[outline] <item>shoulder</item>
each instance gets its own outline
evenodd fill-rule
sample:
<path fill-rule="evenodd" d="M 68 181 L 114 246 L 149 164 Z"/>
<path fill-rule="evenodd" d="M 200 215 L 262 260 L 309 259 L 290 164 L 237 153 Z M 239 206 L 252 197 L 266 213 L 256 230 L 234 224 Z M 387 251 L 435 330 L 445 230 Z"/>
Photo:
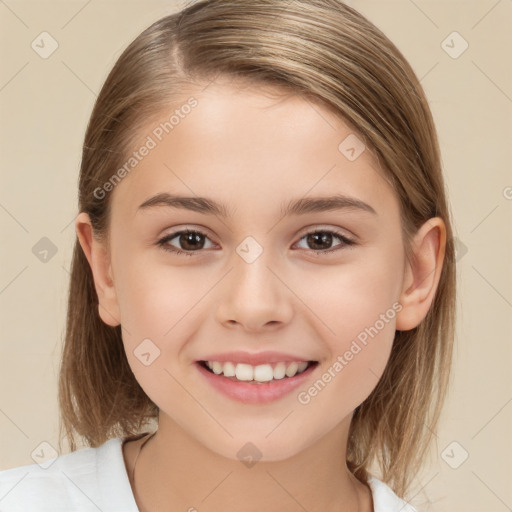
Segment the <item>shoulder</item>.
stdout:
<path fill-rule="evenodd" d="M 85 448 L 67 454 L 61 455 L 42 464 L 32 464 L 0 471 L 0 511 L 5 512 L 50 512 L 76 510 L 85 511 L 114 511 L 125 512 L 137 510 L 127 475 L 122 454 L 122 438 L 113 438 L 97 448 Z"/>
<path fill-rule="evenodd" d="M 402 499 L 398 497 L 388 485 L 374 477 L 370 476 L 368 480 L 368 484 L 371 488 L 374 505 L 374 512 L 418 512 L 417 509 Z"/>

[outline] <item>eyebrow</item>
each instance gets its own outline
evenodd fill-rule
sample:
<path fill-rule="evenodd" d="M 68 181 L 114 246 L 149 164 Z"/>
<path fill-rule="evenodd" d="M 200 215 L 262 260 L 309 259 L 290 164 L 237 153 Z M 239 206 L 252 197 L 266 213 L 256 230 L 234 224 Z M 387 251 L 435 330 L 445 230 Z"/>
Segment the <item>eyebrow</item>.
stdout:
<path fill-rule="evenodd" d="M 283 217 L 293 215 L 302 215 L 310 213 L 314 213 L 339 210 L 358 210 L 368 212 L 377 216 L 377 212 L 368 204 L 356 198 L 339 194 L 337 195 L 322 197 L 310 197 L 293 200 L 281 206 L 281 214 Z M 233 217 L 225 205 L 219 203 L 209 198 L 201 197 L 192 197 L 180 196 L 167 193 L 159 193 L 144 201 L 138 208 L 138 211 L 142 211 L 159 206 L 189 210 L 205 214 L 212 214 L 224 218 Z"/>

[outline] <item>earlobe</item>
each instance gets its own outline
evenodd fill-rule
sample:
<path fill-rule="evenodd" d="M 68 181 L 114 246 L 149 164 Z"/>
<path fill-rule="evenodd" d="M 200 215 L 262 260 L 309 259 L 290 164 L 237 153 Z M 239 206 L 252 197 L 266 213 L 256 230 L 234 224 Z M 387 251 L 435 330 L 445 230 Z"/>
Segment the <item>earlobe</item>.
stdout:
<path fill-rule="evenodd" d="M 75 221 L 76 232 L 81 246 L 87 259 L 93 275 L 95 287 L 99 303 L 98 307 L 100 316 L 103 322 L 110 326 L 114 327 L 120 324 L 120 314 L 118 302 L 111 271 L 111 265 L 109 252 L 105 244 L 96 239 L 93 235 L 92 225 L 88 214 L 82 211 L 77 217 Z"/>
<path fill-rule="evenodd" d="M 406 262 L 402 293 L 399 301 L 402 307 L 396 318 L 396 330 L 406 331 L 417 327 L 427 314 L 433 302 L 441 274 L 445 254 L 446 236 L 446 226 L 441 218 L 436 217 L 428 220 L 416 233 L 412 242 L 412 254 L 411 261 Z"/>

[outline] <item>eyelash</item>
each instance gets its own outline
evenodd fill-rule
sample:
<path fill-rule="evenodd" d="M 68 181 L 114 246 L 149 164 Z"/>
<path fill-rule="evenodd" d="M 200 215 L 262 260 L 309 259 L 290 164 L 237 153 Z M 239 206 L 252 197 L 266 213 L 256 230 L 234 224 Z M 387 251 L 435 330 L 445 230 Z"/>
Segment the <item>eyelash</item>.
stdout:
<path fill-rule="evenodd" d="M 181 230 L 167 235 L 158 241 L 156 245 L 160 246 L 163 250 L 176 254 L 188 256 L 194 256 L 202 250 L 194 251 L 188 251 L 182 250 L 168 244 L 169 241 L 182 234 L 198 234 L 207 238 L 207 235 L 200 231 L 192 230 Z M 341 249 L 345 246 L 352 246 L 357 243 L 336 231 L 328 230 L 315 230 L 306 233 L 300 238 L 299 242 L 307 236 L 320 233 L 333 235 L 337 238 L 342 241 L 342 244 L 338 245 L 333 248 L 324 250 L 311 250 L 315 255 L 320 256 L 327 253 L 331 253 Z"/>

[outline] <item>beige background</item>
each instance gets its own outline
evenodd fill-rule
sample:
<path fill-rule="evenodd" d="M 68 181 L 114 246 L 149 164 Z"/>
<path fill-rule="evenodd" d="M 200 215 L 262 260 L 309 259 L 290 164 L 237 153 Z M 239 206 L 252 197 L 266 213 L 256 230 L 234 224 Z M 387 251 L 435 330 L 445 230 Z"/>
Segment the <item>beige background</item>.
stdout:
<path fill-rule="evenodd" d="M 348 3 L 366 15 L 390 37 L 410 61 L 426 91 L 437 123 L 459 248 L 459 316 L 452 387 L 429 462 L 408 499 L 425 512 L 501 512 L 512 508 L 512 380 L 510 376 L 512 329 L 512 178 L 511 167 L 512 87 L 510 57 L 512 46 L 512 1 L 353 0 Z M 171 1 L 93 1 L 37 2 L 7 0 L 0 3 L 2 66 L 0 72 L 1 154 L 0 224 L 1 228 L 0 305 L 0 470 L 34 462 L 31 455 L 43 441 L 57 447 L 57 373 L 65 319 L 67 290 L 76 211 L 76 186 L 84 131 L 97 93 L 122 49 L 145 27 L 183 4 Z M 42 59 L 30 46 L 42 31 L 50 33 L 60 46 L 48 59 Z M 452 58 L 441 45 L 456 30 L 470 46 L 457 58 Z M 57 252 L 43 263 L 33 248 L 44 236 L 51 240 Z M 447 41 L 452 53 L 462 48 L 463 40 L 451 37 Z M 460 463 L 466 451 L 469 457 L 456 469 L 449 467 Z"/>

